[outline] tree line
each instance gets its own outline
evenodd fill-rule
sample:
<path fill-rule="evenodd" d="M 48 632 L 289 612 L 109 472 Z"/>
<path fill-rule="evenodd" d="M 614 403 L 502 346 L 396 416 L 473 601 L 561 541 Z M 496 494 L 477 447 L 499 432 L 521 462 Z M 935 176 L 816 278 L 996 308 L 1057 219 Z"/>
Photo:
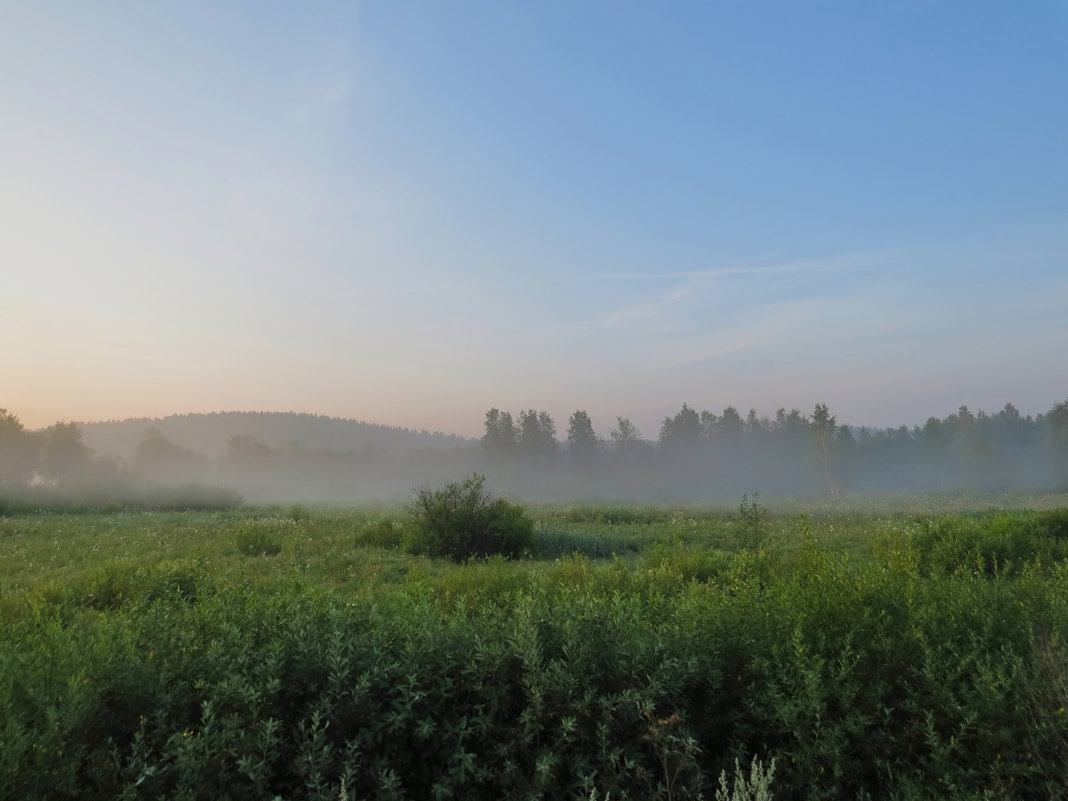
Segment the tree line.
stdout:
<path fill-rule="evenodd" d="M 718 414 L 683 404 L 678 412 L 663 419 L 655 440 L 646 440 L 629 418 L 617 417 L 606 439 L 597 436 L 589 413 L 577 409 L 568 420 L 565 439 L 558 441 L 555 422 L 548 412 L 530 409 L 513 414 L 493 407 L 486 412 L 481 447 L 488 461 L 515 465 L 568 467 L 578 473 L 618 472 L 623 468 L 670 476 L 678 487 L 761 487 L 781 492 L 824 493 L 836 498 L 843 491 L 929 490 L 1002 490 L 1026 487 L 1068 489 L 1068 404 L 1067 400 L 1036 416 L 1024 415 L 1010 402 L 996 413 L 972 412 L 965 404 L 944 418 L 930 417 L 924 424 L 884 429 L 841 424 L 826 403 L 817 403 L 810 414 L 781 406 L 772 417 L 750 409 L 744 416 L 732 405 Z"/>
<path fill-rule="evenodd" d="M 811 413 L 780 407 L 772 417 L 728 406 L 718 414 L 684 404 L 675 414 L 664 417 L 655 438 L 646 438 L 630 419 L 618 416 L 603 437 L 586 409 L 574 411 L 561 431 L 549 412 L 529 408 L 514 414 L 494 407 L 484 414 L 484 432 L 478 443 L 457 438 L 453 446 L 369 443 L 355 449 L 309 447 L 295 440 L 279 446 L 246 433 L 228 436 L 214 458 L 167 437 L 157 426 L 146 426 L 135 451 L 126 458 L 98 454 L 83 441 L 79 425 L 63 421 L 38 431 L 26 429 L 14 414 L 0 408 L 0 496 L 44 491 L 118 496 L 146 486 L 175 486 L 193 483 L 230 487 L 253 501 L 312 500 L 352 501 L 405 497 L 413 486 L 450 480 L 474 472 L 486 473 L 499 489 L 533 499 L 604 498 L 655 500 L 683 498 L 730 499 L 755 490 L 768 494 L 818 494 L 834 497 L 846 492 L 1068 489 L 1068 399 L 1035 416 L 1021 414 L 1011 402 L 992 415 L 963 406 L 943 418 L 931 417 L 922 425 L 884 429 L 842 425 L 826 403 L 816 403 Z"/>

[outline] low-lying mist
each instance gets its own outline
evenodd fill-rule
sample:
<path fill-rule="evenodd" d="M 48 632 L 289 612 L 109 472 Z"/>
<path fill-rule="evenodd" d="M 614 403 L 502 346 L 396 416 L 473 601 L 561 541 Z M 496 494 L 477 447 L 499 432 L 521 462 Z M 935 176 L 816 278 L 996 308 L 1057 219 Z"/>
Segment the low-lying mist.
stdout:
<path fill-rule="evenodd" d="M 973 413 L 964 407 L 944 418 L 930 417 L 923 426 L 875 429 L 839 425 L 826 406 L 818 403 L 811 415 L 780 409 L 774 417 L 742 416 L 731 406 L 718 415 L 686 406 L 664 421 L 655 442 L 645 439 L 627 419 L 618 417 L 608 439 L 596 437 L 590 416 L 579 410 L 570 417 L 565 438 L 557 435 L 555 422 L 543 411 L 485 412 L 485 434 L 479 441 L 309 415 L 228 413 L 89 424 L 59 423 L 39 431 L 26 430 L 15 415 L 0 410 L 0 496 L 7 502 L 131 505 L 146 508 L 218 508 L 239 503 L 393 503 L 409 497 L 413 487 L 439 484 L 479 472 L 496 493 L 530 502 L 623 501 L 658 503 L 677 501 L 730 502 L 758 490 L 764 498 L 905 492 L 1060 490 L 1068 488 L 1068 405 L 1067 401 L 1036 417 L 1023 416 L 1009 403 L 998 414 Z"/>

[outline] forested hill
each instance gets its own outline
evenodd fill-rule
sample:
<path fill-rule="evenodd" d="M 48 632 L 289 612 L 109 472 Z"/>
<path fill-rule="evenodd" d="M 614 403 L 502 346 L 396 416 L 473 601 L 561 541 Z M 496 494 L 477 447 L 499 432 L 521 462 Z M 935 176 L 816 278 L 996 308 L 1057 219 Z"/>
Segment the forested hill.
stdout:
<path fill-rule="evenodd" d="M 128 459 L 133 455 L 149 429 L 158 429 L 163 437 L 180 446 L 213 458 L 224 454 L 232 437 L 247 436 L 274 448 L 283 448 L 295 445 L 308 450 L 358 451 L 380 449 L 386 451 L 435 448 L 445 449 L 473 442 L 456 435 L 394 427 L 341 418 L 294 412 L 219 412 L 176 415 L 159 418 L 135 418 L 119 421 L 79 423 L 85 444 L 100 454 L 114 454 Z"/>

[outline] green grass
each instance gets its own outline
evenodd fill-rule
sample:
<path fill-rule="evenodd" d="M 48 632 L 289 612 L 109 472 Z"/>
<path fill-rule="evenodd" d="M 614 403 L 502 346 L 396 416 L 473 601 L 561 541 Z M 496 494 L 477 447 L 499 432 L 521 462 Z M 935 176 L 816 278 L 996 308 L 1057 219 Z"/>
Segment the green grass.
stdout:
<path fill-rule="evenodd" d="M 174 513 L 10 514 L 0 525 L 0 798 L 339 798 L 342 786 L 351 798 L 712 798 L 720 775 L 757 758 L 776 765 L 772 794 L 782 798 L 1064 798 L 1068 743 L 1068 519 L 1064 495 L 967 499 L 945 496 L 770 501 L 761 551 L 750 550 L 737 506 L 535 507 L 535 538 L 527 558 L 478 560 L 460 564 L 403 553 L 404 513 L 395 509 L 286 508 Z"/>

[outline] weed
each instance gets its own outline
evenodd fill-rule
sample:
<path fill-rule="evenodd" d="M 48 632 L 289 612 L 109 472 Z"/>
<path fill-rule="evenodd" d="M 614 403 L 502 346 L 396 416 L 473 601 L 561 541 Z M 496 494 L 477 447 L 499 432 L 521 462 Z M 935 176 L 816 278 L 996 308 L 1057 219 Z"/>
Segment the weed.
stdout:
<path fill-rule="evenodd" d="M 725 769 L 721 772 L 715 796 L 715 801 L 772 801 L 771 785 L 775 771 L 775 758 L 766 768 L 760 760 L 754 757 L 748 779 L 736 758 L 735 762 L 734 779 L 733 784 L 729 785 Z"/>
<path fill-rule="evenodd" d="M 687 774 L 695 774 L 699 784 L 700 775 L 697 769 L 697 755 L 700 751 L 693 737 L 685 733 L 682 718 L 678 713 L 654 720 L 652 714 L 647 712 L 646 717 L 648 722 L 646 732 L 642 737 L 652 749 L 661 771 L 662 790 L 669 801 L 681 796 L 680 779 L 685 779 Z M 687 797 L 692 794 L 686 791 Z"/>
<path fill-rule="evenodd" d="M 757 490 L 750 499 L 747 495 L 743 495 L 739 508 L 739 527 L 743 546 L 755 551 L 760 551 L 766 546 L 768 535 L 767 515 L 769 510 L 760 503 L 760 494 Z"/>

